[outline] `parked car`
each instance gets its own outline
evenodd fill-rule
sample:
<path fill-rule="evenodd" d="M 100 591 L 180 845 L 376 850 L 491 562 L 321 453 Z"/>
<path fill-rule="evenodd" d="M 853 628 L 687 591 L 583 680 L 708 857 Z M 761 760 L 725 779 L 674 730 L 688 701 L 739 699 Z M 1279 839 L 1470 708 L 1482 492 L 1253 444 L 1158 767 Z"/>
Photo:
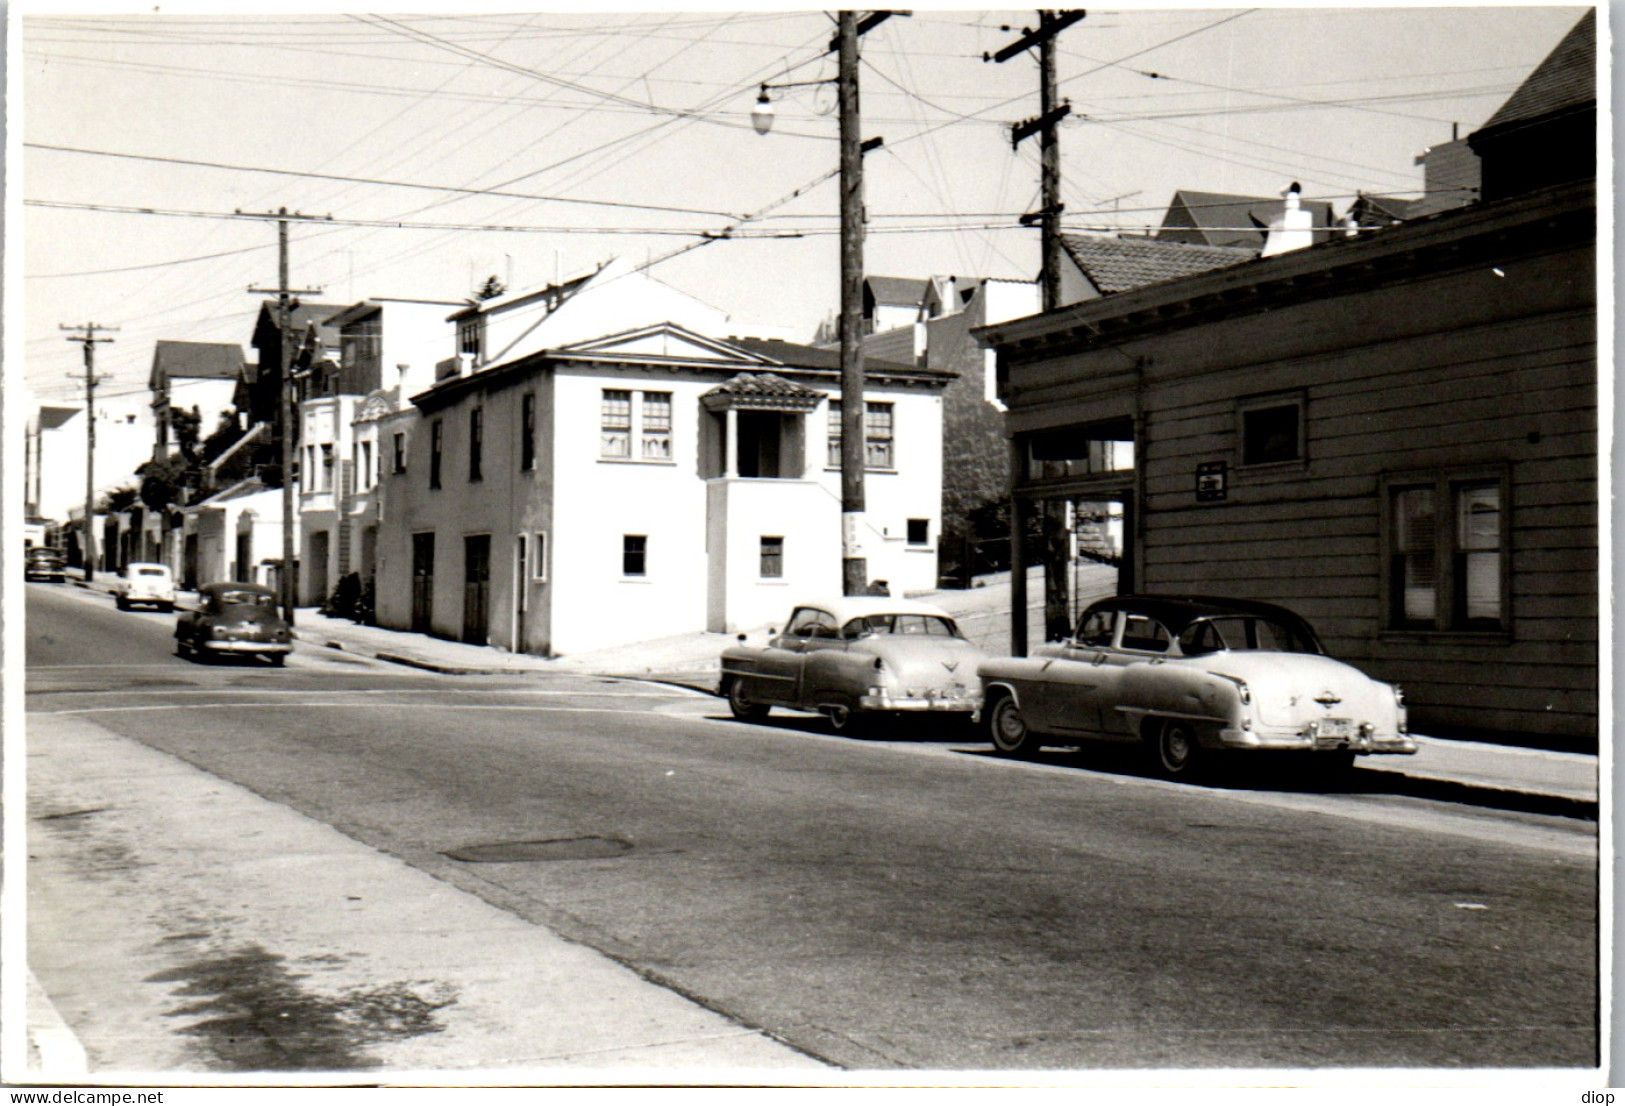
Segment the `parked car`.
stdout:
<path fill-rule="evenodd" d="M 270 588 L 251 583 L 217 582 L 199 588 L 199 604 L 196 609 L 186 610 L 178 617 L 175 632 L 178 652 L 182 655 L 210 657 L 228 654 L 266 657 L 273 665 L 281 666 L 292 649 L 292 632 L 279 613 L 276 593 Z"/>
<path fill-rule="evenodd" d="M 719 689 L 737 719 L 758 719 L 775 707 L 826 714 L 836 732 L 848 731 L 862 718 L 894 712 L 949 712 L 969 722 L 980 700 L 975 668 L 987 655 L 963 637 L 953 619 L 941 609 L 921 602 L 877 596 L 841 598 L 795 605 L 782 632 L 774 633 L 766 645 L 739 644 L 723 651 Z"/>
<path fill-rule="evenodd" d="M 1037 648 L 1030 657 L 993 659 L 979 666 L 985 721 L 996 751 L 1008 755 L 1028 754 L 1043 745 L 1074 745 L 1100 739 L 1142 744 L 1156 769 L 1168 777 L 1186 776 L 1219 750 L 1295 752 L 1322 768 L 1340 769 L 1353 764 L 1355 756 L 1414 753 L 1401 691 L 1327 655 L 1311 627 L 1293 612 L 1274 604 L 1206 597 L 1130 596 L 1100 600 L 1084 610 L 1071 639 Z"/>
<path fill-rule="evenodd" d="M 114 585 L 115 604 L 121 610 L 128 610 L 137 605 L 148 605 L 167 612 L 175 608 L 175 585 L 171 571 L 166 565 L 155 563 L 131 562 L 124 567 Z"/>
<path fill-rule="evenodd" d="M 32 547 L 25 551 L 24 574 L 25 581 L 45 580 L 55 582 L 65 581 L 66 569 L 66 558 L 60 550 L 52 547 Z"/>

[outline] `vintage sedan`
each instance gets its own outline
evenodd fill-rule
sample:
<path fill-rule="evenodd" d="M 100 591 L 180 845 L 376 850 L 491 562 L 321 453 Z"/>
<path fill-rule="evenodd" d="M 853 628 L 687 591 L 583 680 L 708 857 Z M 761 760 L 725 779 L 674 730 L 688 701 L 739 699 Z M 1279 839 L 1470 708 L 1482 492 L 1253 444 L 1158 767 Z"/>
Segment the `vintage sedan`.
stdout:
<path fill-rule="evenodd" d="M 1084 610 L 1071 639 L 1037 648 L 1030 657 L 993 659 L 978 667 L 984 702 L 981 714 L 997 752 L 1016 757 L 1046 745 L 1077 745 L 1093 739 L 1141 744 L 1154 768 L 1169 777 L 1186 776 L 1218 751 L 1279 751 L 1305 754 L 1308 764 L 1331 770 L 1349 767 L 1356 756 L 1415 753 L 1401 691 L 1327 655 L 1308 623 L 1290 611 L 1274 604 L 1206 597 L 1130 596 L 1100 600 Z"/>
<path fill-rule="evenodd" d="M 178 654 L 209 658 L 229 655 L 263 657 L 280 667 L 293 648 L 291 631 L 279 613 L 276 593 L 269 588 L 251 583 L 217 582 L 200 587 L 198 608 L 184 611 L 178 618 L 175 633 Z"/>
<path fill-rule="evenodd" d="M 719 690 L 737 719 L 759 719 L 775 706 L 825 714 L 836 731 L 847 732 L 864 719 L 895 712 L 944 712 L 968 722 L 980 701 L 975 669 L 987 655 L 963 637 L 953 619 L 941 609 L 921 602 L 885 597 L 848 597 L 795 605 L 782 632 L 774 633 L 765 645 L 749 645 L 741 634 L 739 644 L 723 652 Z"/>
<path fill-rule="evenodd" d="M 121 610 L 129 610 L 138 605 L 149 605 L 166 612 L 174 610 L 175 601 L 175 583 L 170 569 L 165 564 L 155 563 L 131 562 L 124 567 L 114 585 L 115 605 Z"/>
<path fill-rule="evenodd" d="M 63 582 L 66 577 L 66 560 L 61 550 L 50 547 L 33 547 L 26 550 L 24 562 L 24 575 L 25 581 L 43 580 L 53 582 Z"/>

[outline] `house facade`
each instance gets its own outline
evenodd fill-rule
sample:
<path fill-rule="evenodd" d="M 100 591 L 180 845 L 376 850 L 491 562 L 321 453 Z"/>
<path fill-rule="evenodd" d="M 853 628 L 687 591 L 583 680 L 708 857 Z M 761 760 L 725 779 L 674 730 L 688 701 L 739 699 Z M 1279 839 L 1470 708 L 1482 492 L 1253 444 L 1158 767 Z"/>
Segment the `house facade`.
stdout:
<path fill-rule="evenodd" d="M 733 631 L 781 618 L 798 596 L 840 592 L 839 362 L 833 353 L 771 340 L 710 338 L 669 322 L 530 354 L 483 370 L 446 377 L 412 399 L 413 409 L 379 422 L 391 442 L 379 539 L 377 619 L 382 624 L 542 655 L 567 654 L 702 630 Z M 895 595 L 935 586 L 943 376 L 908 365 L 868 365 L 865 553 L 872 578 L 886 579 Z"/>
<path fill-rule="evenodd" d="M 1594 749 L 1598 717 L 1595 197 L 1590 183 L 1563 185 L 1083 304 L 1057 315 L 1019 320 L 986 332 L 1005 365 L 1010 426 L 1022 458 L 1016 493 L 1031 511 L 1047 500 L 1075 497 L 1122 502 L 1130 521 L 1124 590 L 1225 594 L 1285 602 L 1314 621 L 1332 652 L 1404 687 L 1419 732 L 1499 731 Z M 1115 471 L 1098 462 L 1100 443 L 1132 442 L 1135 466 Z"/>

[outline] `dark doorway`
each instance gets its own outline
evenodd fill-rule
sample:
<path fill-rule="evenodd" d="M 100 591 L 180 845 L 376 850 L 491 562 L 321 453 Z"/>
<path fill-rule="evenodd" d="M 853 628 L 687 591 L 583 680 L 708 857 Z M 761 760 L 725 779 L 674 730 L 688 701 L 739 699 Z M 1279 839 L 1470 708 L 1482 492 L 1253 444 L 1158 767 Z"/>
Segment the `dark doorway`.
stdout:
<path fill-rule="evenodd" d="M 430 632 L 433 604 L 435 536 L 433 532 L 413 534 L 412 543 L 412 586 L 410 627 L 412 631 L 426 633 Z"/>
<path fill-rule="evenodd" d="M 782 413 L 742 410 L 737 413 L 738 455 L 738 475 L 747 478 L 778 478 L 781 474 L 781 444 L 784 419 Z"/>
<path fill-rule="evenodd" d="M 483 645 L 488 643 L 488 613 L 490 570 L 490 535 L 472 535 L 465 537 L 464 613 L 462 639 L 466 643 Z"/>

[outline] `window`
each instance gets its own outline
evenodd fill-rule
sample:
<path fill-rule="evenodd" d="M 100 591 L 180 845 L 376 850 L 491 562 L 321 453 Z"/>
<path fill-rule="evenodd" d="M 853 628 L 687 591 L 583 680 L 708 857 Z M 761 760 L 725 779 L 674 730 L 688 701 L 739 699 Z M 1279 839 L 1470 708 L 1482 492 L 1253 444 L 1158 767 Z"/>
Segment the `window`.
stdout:
<path fill-rule="evenodd" d="M 381 361 L 382 311 L 377 311 L 344 327 L 341 333 L 341 365 L 353 381 L 377 380 Z"/>
<path fill-rule="evenodd" d="M 760 540 L 760 576 L 765 579 L 779 579 L 783 577 L 784 540 L 782 536 L 762 536 Z"/>
<path fill-rule="evenodd" d="M 460 319 L 458 323 L 458 349 L 460 353 L 472 355 L 476 360 L 480 359 L 483 349 L 484 315 L 476 314 Z"/>
<path fill-rule="evenodd" d="M 669 463 L 673 456 L 673 414 L 672 395 L 668 392 L 636 392 L 618 389 L 606 389 L 602 392 L 600 457 L 609 460 L 639 460 Z M 635 456 L 632 445 L 634 439 L 640 443 Z"/>
<path fill-rule="evenodd" d="M 536 398 L 534 393 L 525 393 L 521 399 L 520 458 L 521 469 L 525 471 L 535 470 L 536 464 Z"/>
<path fill-rule="evenodd" d="M 1275 398 L 1247 401 L 1239 407 L 1241 446 L 1241 464 L 1251 466 L 1303 460 L 1302 414 L 1303 404 L 1301 397 Z"/>
<path fill-rule="evenodd" d="M 407 468 L 406 441 L 406 436 L 404 432 L 395 432 L 392 436 L 392 450 L 393 454 L 392 471 L 397 474 L 405 473 Z"/>
<path fill-rule="evenodd" d="M 482 480 L 483 427 L 483 408 L 476 406 L 470 410 L 468 455 L 469 459 L 469 482 L 478 482 Z"/>
<path fill-rule="evenodd" d="M 1502 631 L 1506 626 L 1505 606 L 1507 589 L 1505 482 L 1501 476 L 1463 474 L 1424 481 L 1401 479 L 1387 485 L 1388 626 L 1396 630 Z"/>
<path fill-rule="evenodd" d="M 538 531 L 534 536 L 534 543 L 531 566 L 532 579 L 537 582 L 545 582 L 548 578 L 548 548 L 547 533 Z"/>
<path fill-rule="evenodd" d="M 866 469 L 895 469 L 894 440 L 894 404 L 872 402 L 865 405 L 865 441 L 864 462 Z M 833 399 L 829 402 L 828 443 L 828 468 L 841 468 L 841 445 L 843 434 L 841 422 L 841 402 Z"/>
<path fill-rule="evenodd" d="M 623 390 L 605 389 L 602 394 L 601 411 L 601 456 L 607 458 L 631 458 L 631 392 Z"/>
<path fill-rule="evenodd" d="M 364 440 L 360 445 L 360 458 L 357 467 L 359 471 L 359 478 L 363 489 L 369 489 L 377 482 L 373 466 L 373 442 Z"/>
<path fill-rule="evenodd" d="M 1075 637 L 1079 644 L 1094 647 L 1111 647 L 1115 624 L 1115 612 L 1108 610 L 1097 610 L 1088 613 L 1079 624 Z"/>
<path fill-rule="evenodd" d="M 908 518 L 906 524 L 906 536 L 907 544 L 913 546 L 924 546 L 929 544 L 930 520 L 921 518 Z"/>
<path fill-rule="evenodd" d="M 334 451 L 333 445 L 329 443 L 324 443 L 320 446 L 321 456 L 320 483 L 319 490 L 324 491 L 330 491 L 333 485 Z"/>
<path fill-rule="evenodd" d="M 434 420 L 431 425 L 431 450 L 429 480 L 429 488 L 436 489 L 441 488 L 441 468 L 444 442 L 443 423 L 439 420 Z"/>
<path fill-rule="evenodd" d="M 647 573 L 647 535 L 623 535 L 622 575 L 628 577 L 645 577 Z"/>
<path fill-rule="evenodd" d="M 647 460 L 670 460 L 672 455 L 671 431 L 672 427 L 672 401 L 670 392 L 644 392 L 642 396 L 642 457 Z"/>
<path fill-rule="evenodd" d="M 1157 621 L 1145 616 L 1129 614 L 1125 616 L 1120 643 L 1120 649 L 1162 653 L 1166 651 L 1170 640 L 1167 630 Z"/>

